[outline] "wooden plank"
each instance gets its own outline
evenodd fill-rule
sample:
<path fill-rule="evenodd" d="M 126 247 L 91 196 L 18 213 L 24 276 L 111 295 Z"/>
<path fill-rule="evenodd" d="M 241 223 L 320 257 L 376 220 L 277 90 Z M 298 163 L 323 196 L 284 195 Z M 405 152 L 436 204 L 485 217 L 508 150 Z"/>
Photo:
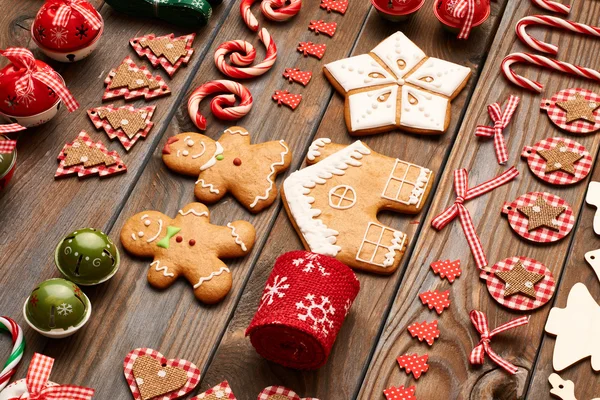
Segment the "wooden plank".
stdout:
<path fill-rule="evenodd" d="M 278 217 L 225 335 L 203 380 L 202 386 L 206 388 L 226 378 L 232 384 L 238 398 L 251 399 L 266 386 L 282 384 L 294 389 L 302 396 L 313 396 L 322 399 L 347 399 L 356 397 L 361 381 L 381 328 L 391 300 L 396 292 L 402 272 L 389 277 L 359 274 L 361 289 L 354 306 L 337 339 L 337 343 L 327 364 L 316 372 L 301 372 L 290 370 L 266 361 L 257 355 L 244 333 L 256 309 L 266 280 L 276 258 L 286 251 L 303 248 L 286 214 L 282 212 Z M 476 82 L 479 63 L 486 53 L 498 20 L 498 16 L 505 3 L 495 4 L 489 21 L 477 34 L 480 40 L 466 43 L 457 41 L 440 27 L 432 14 L 427 11 L 433 2 L 428 2 L 417 18 L 403 26 L 402 31 L 417 43 L 427 54 L 459 63 L 467 62 L 475 74 L 462 94 L 454 100 L 451 126 L 446 134 L 440 137 L 426 137 L 395 132 L 362 139 L 375 151 L 426 166 L 435 171 L 440 169 L 454 140 L 463 110 Z M 335 94 L 324 116 L 315 137 L 328 137 L 339 143 L 351 143 L 354 139 L 347 134 L 343 118 L 343 98 Z M 358 54 L 364 53 L 398 29 L 397 25 L 384 23 L 372 10 L 353 53 Z M 421 222 L 422 216 L 392 216 L 386 213 L 381 222 L 403 230 L 413 239 L 420 229 L 418 224 L 409 224 L 416 219 Z M 406 256 L 402 268 L 409 261 Z"/>
<path fill-rule="evenodd" d="M 59 276 L 53 264 L 54 248 L 65 235 L 80 227 L 97 227 L 107 231 L 114 223 L 115 215 L 121 209 L 164 133 L 177 105 L 181 102 L 195 72 L 199 67 L 216 32 L 223 22 L 232 5 L 224 5 L 217 8 L 209 25 L 199 30 L 195 43 L 196 52 L 189 66 L 178 73 L 173 80 L 165 78 L 174 93 L 169 97 L 150 103 L 158 105 L 154 118 L 155 126 L 146 140 L 138 142 L 127 155 L 119 142 L 110 143 L 103 131 L 96 132 L 85 113 L 88 108 L 102 105 L 103 82 L 110 69 L 118 66 L 128 54 L 141 64 L 149 66 L 148 62 L 138 59 L 128 44 L 130 38 L 153 32 L 158 35 L 174 32 L 178 34 L 190 33 L 151 19 L 136 19 L 118 14 L 109 7 L 103 7 L 102 14 L 106 23 L 104 36 L 94 54 L 87 59 L 71 65 L 61 67 L 60 72 L 82 107 L 77 112 L 69 114 L 64 110 L 52 121 L 41 127 L 28 130 L 19 139 L 17 171 L 9 187 L 0 193 L 1 212 L 0 217 L 0 263 L 3 272 L 0 277 L 0 288 L 10 288 L 10 296 L 0 298 L 0 307 L 5 315 L 14 317 L 23 327 L 22 304 L 36 284 L 46 279 Z M 129 168 L 126 174 L 100 181 L 96 177 L 83 181 L 73 178 L 57 181 L 53 179 L 58 164 L 56 158 L 65 143 L 73 140 L 82 129 L 86 130 L 94 140 L 104 142 L 109 149 L 118 151 Z M 94 353 L 82 346 L 84 337 L 102 347 L 106 345 L 108 338 L 97 335 L 93 326 L 70 339 L 61 341 L 48 341 L 30 329 L 26 330 L 27 349 L 26 360 L 36 351 L 55 357 L 64 353 L 66 357 L 56 364 L 54 373 L 64 382 L 94 386 L 96 382 L 103 379 L 102 375 L 88 373 Z M 105 301 L 115 311 L 125 304 L 111 302 L 113 292 L 119 285 L 118 281 L 128 268 L 124 267 L 111 286 L 105 285 L 85 290 L 96 308 Z M 117 380 L 121 360 L 107 360 L 116 371 L 113 380 Z M 93 319 L 100 325 L 107 323 L 107 318 L 99 311 Z M 41 3 L 36 1 L 36 9 L 28 9 L 23 15 L 34 15 Z M 19 369 L 18 376 L 24 376 L 27 364 Z M 162 71 L 154 70 L 155 74 L 166 76 Z M 23 280 L 23 270 L 27 271 L 27 280 Z M 114 317 L 120 317 L 120 311 L 112 313 Z M 79 360 L 72 364 L 64 360 Z M 145 104 L 137 101 L 136 106 Z M 120 101 L 113 104 L 124 104 Z"/>
<path fill-rule="evenodd" d="M 539 109 L 542 96 L 532 95 L 507 84 L 499 70 L 500 61 L 511 51 L 521 51 L 525 48 L 515 39 L 514 26 L 521 17 L 538 12 L 527 2 L 509 2 L 480 81 L 469 107 L 459 135 L 441 179 L 441 183 L 425 221 L 425 228 L 419 237 L 403 280 L 363 384 L 359 398 L 369 399 L 381 397 L 382 390 L 390 386 L 412 385 L 416 382 L 399 369 L 395 360 L 399 355 L 416 352 L 429 355 L 430 370 L 416 384 L 418 398 L 435 399 L 515 399 L 524 396 L 530 372 L 543 336 L 543 328 L 550 305 L 532 313 L 529 325 L 504 333 L 492 341 L 493 350 L 520 367 L 517 375 L 511 376 L 488 360 L 482 368 L 470 366 L 468 360 L 469 353 L 480 339 L 469 320 L 468 311 L 477 309 L 487 313 L 491 329 L 521 315 L 503 308 L 495 303 L 478 277 L 478 272 L 457 219 L 439 233 L 429 226 L 432 218 L 454 202 L 452 171 L 458 168 L 467 168 L 472 186 L 496 176 L 506 169 L 496 164 L 491 141 L 479 141 L 473 134 L 477 124 L 488 123 L 486 105 L 498 101 L 503 102 L 512 92 L 522 96 L 518 111 L 506 132 L 509 145 L 509 165 L 516 165 L 521 172 L 518 180 L 467 204 L 491 265 L 507 257 L 521 255 L 534 258 L 548 266 L 559 280 L 572 242 L 576 237 L 573 233 L 561 242 L 546 247 L 527 243 L 514 234 L 500 211 L 504 201 L 511 201 L 530 191 L 547 191 L 558 195 L 569 202 L 578 216 L 587 184 L 581 183 L 572 187 L 552 187 L 535 178 L 524 161 L 519 159 L 523 147 L 550 136 L 563 136 Z M 570 35 L 560 35 L 561 59 L 592 66 L 598 44 Z M 592 84 L 562 76 L 520 67 L 519 71 L 535 77 L 546 85 L 544 96 L 549 97 L 558 90 L 570 87 L 595 88 Z M 431 349 L 411 337 L 406 327 L 414 321 L 438 319 L 441 336 Z M 451 289 L 451 307 L 439 317 L 421 304 L 417 294 L 429 290 Z M 429 270 L 430 263 L 438 259 L 461 259 L 463 274 L 452 286 L 441 280 Z M 597 19 L 598 7 L 585 3 L 577 3 L 572 14 L 573 19 L 589 23 Z M 595 156 L 599 143 L 598 136 L 576 137 Z M 547 390 L 538 379 L 529 394 L 533 398 L 548 398 Z M 557 33 L 545 37 L 557 43 Z M 548 374 L 542 374 L 542 382 Z"/>

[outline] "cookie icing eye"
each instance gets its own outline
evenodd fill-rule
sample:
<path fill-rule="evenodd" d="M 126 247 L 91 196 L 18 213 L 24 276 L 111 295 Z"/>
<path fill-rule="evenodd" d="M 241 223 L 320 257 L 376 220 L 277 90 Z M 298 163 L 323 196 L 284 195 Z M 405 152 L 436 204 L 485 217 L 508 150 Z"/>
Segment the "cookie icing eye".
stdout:
<path fill-rule="evenodd" d="M 187 146 L 189 147 L 193 147 L 195 143 L 193 140 L 190 139 L 186 141 Z"/>
<path fill-rule="evenodd" d="M 144 236 L 144 232 L 143 231 L 139 231 L 138 234 L 138 235 L 140 238 Z"/>
<path fill-rule="evenodd" d="M 146 226 L 150 226 L 151 222 L 149 219 L 147 219 L 144 221 L 144 225 Z"/>
<path fill-rule="evenodd" d="M 188 156 L 189 154 L 190 153 L 186 150 L 183 150 L 182 153 L 183 156 Z"/>

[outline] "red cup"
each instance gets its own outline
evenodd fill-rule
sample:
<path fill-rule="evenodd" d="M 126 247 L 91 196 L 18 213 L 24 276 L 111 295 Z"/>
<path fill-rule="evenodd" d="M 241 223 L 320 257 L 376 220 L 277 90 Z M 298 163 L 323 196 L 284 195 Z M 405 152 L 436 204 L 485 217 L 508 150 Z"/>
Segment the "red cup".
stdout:
<path fill-rule="evenodd" d="M 399 22 L 407 20 L 419 10 L 424 4 L 425 0 L 372 0 L 370 1 L 382 18 L 395 22 Z"/>
<path fill-rule="evenodd" d="M 451 15 L 458 0 L 436 0 L 434 3 L 433 10 L 435 15 L 442 25 L 449 31 L 458 35 L 462 27 L 463 23 L 462 19 L 457 18 Z M 491 11 L 490 2 L 489 0 L 475 0 L 475 10 L 472 27 L 476 27 L 482 24 L 488 19 Z"/>
<path fill-rule="evenodd" d="M 12 153 L 8 154 L 0 154 L 0 190 L 4 189 L 8 184 L 12 178 L 14 174 L 16 168 L 17 152 L 15 148 Z M 0 135 L 0 141 L 9 140 L 9 138 L 3 135 Z"/>

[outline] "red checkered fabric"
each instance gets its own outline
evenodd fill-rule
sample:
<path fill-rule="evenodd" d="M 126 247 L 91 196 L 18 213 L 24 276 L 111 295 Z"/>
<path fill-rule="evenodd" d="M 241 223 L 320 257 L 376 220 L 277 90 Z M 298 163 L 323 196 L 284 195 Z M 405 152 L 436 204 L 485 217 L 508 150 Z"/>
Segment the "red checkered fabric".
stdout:
<path fill-rule="evenodd" d="M 61 4 L 56 11 L 53 23 L 56 26 L 66 27 L 73 11 L 80 13 L 93 29 L 99 30 L 102 28 L 103 24 L 102 20 L 99 14 L 87 9 L 81 5 L 87 1 L 81 0 L 62 0 L 64 4 Z"/>
<path fill-rule="evenodd" d="M 573 210 L 567 202 L 558 196 L 545 192 L 530 192 L 520 197 L 513 202 L 504 204 L 502 211 L 508 218 L 509 224 L 516 233 L 525 239 L 540 243 L 548 243 L 557 241 L 565 237 L 573 228 L 575 221 Z M 528 230 L 528 218 L 516 209 L 523 207 L 532 206 L 536 200 L 540 196 L 550 205 L 556 207 L 566 207 L 565 211 L 558 216 L 557 220 L 559 227 L 558 231 L 545 227 L 540 227 L 531 231 Z"/>
<path fill-rule="evenodd" d="M 101 164 L 88 168 L 84 167 L 83 163 L 69 167 L 64 166 L 66 157 L 65 151 L 72 146 L 74 142 L 67 143 L 63 148 L 58 156 L 59 166 L 55 174 L 55 178 L 67 177 L 72 175 L 77 174 L 79 178 L 86 178 L 97 174 L 101 177 L 105 177 L 126 172 L 127 168 L 116 151 L 109 152 L 101 142 L 93 142 L 85 131 L 81 131 L 78 136 L 78 138 L 85 142 L 87 146 L 93 146 L 99 149 L 105 154 L 115 159 L 116 163 L 110 166 L 106 166 L 105 164 Z"/>
<path fill-rule="evenodd" d="M 271 396 L 278 395 L 287 397 L 291 400 L 319 400 L 315 398 L 302 398 L 293 391 L 292 390 L 282 386 L 270 386 L 261 391 L 257 399 L 258 400 L 269 400 Z"/>
<path fill-rule="evenodd" d="M 481 125 L 477 126 L 475 135 L 481 137 L 494 137 L 494 146 L 498 163 L 502 165 L 506 164 L 508 157 L 505 139 L 504 138 L 503 131 L 511 120 L 520 100 L 518 96 L 511 95 L 503 112 L 500 104 L 496 103 L 488 105 L 488 112 L 490 119 L 495 123 L 493 127 Z"/>
<path fill-rule="evenodd" d="M 476 347 L 472 350 L 469 360 L 471 364 L 480 365 L 484 363 L 485 354 L 487 353 L 491 360 L 511 374 L 515 374 L 518 369 L 516 366 L 504 359 L 494 352 L 490 344 L 494 335 L 529 323 L 529 316 L 525 316 L 508 322 L 490 331 L 486 315 L 482 311 L 472 310 L 470 313 L 470 318 L 472 323 L 480 335 L 480 340 Z"/>
<path fill-rule="evenodd" d="M 210 395 L 214 395 L 218 398 L 224 400 L 236 400 L 236 398 L 228 382 L 229 381 L 224 381 L 203 393 L 189 400 L 199 400 L 204 399 Z"/>
<path fill-rule="evenodd" d="M 95 392 L 93 389 L 72 385 L 57 385 L 49 384 L 48 380 L 52 370 L 54 359 L 34 352 L 34 355 L 30 364 L 26 378 L 27 390 L 29 394 L 27 398 L 43 400 L 46 399 L 77 400 L 88 400 L 92 398 Z"/>
<path fill-rule="evenodd" d="M 0 125 L 0 134 L 11 133 L 21 131 L 26 129 L 27 128 L 15 123 L 11 124 Z"/>
<path fill-rule="evenodd" d="M 0 154 L 10 154 L 15 150 L 17 145 L 17 141 L 15 140 L 4 140 L 0 141 Z"/>
<path fill-rule="evenodd" d="M 30 50 L 23 48 L 9 48 L 5 50 L 0 50 L 0 54 L 6 57 L 18 68 L 23 68 L 22 76 L 16 81 L 15 86 L 17 94 L 24 96 L 28 96 L 33 92 L 34 88 L 33 79 L 41 82 L 54 91 L 58 97 L 62 100 L 69 111 L 72 112 L 78 109 L 79 105 L 71 93 L 62 81 L 51 75 L 45 69 L 39 69 L 35 61 L 33 54 Z"/>
<path fill-rule="evenodd" d="M 154 124 L 151 120 L 157 106 L 149 106 L 137 109 L 132 106 L 115 107 L 110 105 L 106 107 L 91 108 L 87 112 L 89 117 L 96 129 L 103 129 L 111 140 L 118 138 L 121 143 L 128 152 L 140 138 L 146 138 L 154 125 Z M 146 113 L 146 126 L 144 130 L 139 131 L 130 139 L 122 129 L 114 129 L 107 119 L 103 119 L 99 117 L 98 112 L 101 110 L 116 111 L 122 109 L 126 109 L 133 112 L 138 111 Z"/>
<path fill-rule="evenodd" d="M 522 158 L 526 159 L 530 169 L 534 175 L 548 183 L 555 185 L 568 185 L 573 184 L 585 179 L 591 170 L 593 163 L 592 157 L 584 146 L 579 143 L 569 139 L 557 137 L 553 137 L 541 141 L 533 146 L 526 146 L 521 154 Z M 563 142 L 566 146 L 568 151 L 574 152 L 584 156 L 574 163 L 575 175 L 559 170 L 547 173 L 545 172 L 547 163 L 545 159 L 536 152 L 542 150 L 548 150 L 556 147 L 559 142 Z"/>
<path fill-rule="evenodd" d="M 184 386 L 180 389 L 161 396 L 154 397 L 153 400 L 169 400 L 178 398 L 184 396 L 193 390 L 199 382 L 200 376 L 200 370 L 192 363 L 186 360 L 176 359 L 166 359 L 162 354 L 155 350 L 147 348 L 139 348 L 130 352 L 126 357 L 124 361 L 124 374 L 131 391 L 135 400 L 141 400 L 141 396 L 134 377 L 133 370 L 133 366 L 136 359 L 143 356 L 147 356 L 155 359 L 163 365 L 185 370 L 189 379 Z"/>
<path fill-rule="evenodd" d="M 556 283 L 550 270 L 543 264 L 533 259 L 525 257 L 511 257 L 497 263 L 487 271 L 481 271 L 480 276 L 486 283 L 490 295 L 500 304 L 511 309 L 521 311 L 528 311 L 536 309 L 546 304 L 552 297 L 555 291 Z M 534 299 L 520 293 L 516 293 L 506 297 L 504 295 L 506 284 L 494 274 L 497 272 L 511 271 L 519 261 L 528 272 L 540 274 L 545 276 L 535 286 L 536 298 Z"/>
<path fill-rule="evenodd" d="M 462 24 L 461 29 L 457 37 L 460 39 L 466 39 L 468 38 L 473 25 L 473 21 L 475 12 L 475 0 L 458 0 L 453 10 L 453 16 L 462 20 Z"/>
<path fill-rule="evenodd" d="M 549 99 L 542 99 L 540 107 L 547 112 L 550 119 L 555 125 L 564 130 L 575 134 L 582 135 L 588 134 L 600 130 L 600 108 L 597 108 L 593 113 L 596 118 L 595 123 L 580 119 L 570 123 L 566 123 L 567 112 L 555 104 L 558 102 L 572 100 L 575 98 L 575 94 L 580 94 L 586 101 L 593 101 L 600 105 L 600 96 L 588 90 L 579 88 L 572 88 L 563 90 L 555 94 Z"/>
<path fill-rule="evenodd" d="M 138 55 L 140 57 L 146 57 L 155 68 L 159 65 L 168 73 L 170 77 L 173 77 L 182 64 L 188 64 L 194 52 L 194 48 L 192 47 L 196 34 L 194 33 L 187 35 L 178 37 L 177 40 L 182 40 L 186 41 L 186 47 L 187 53 L 185 57 L 180 57 L 175 64 L 172 64 L 164 55 L 159 57 L 156 56 L 149 47 L 144 48 L 139 42 L 143 39 L 151 40 L 165 38 L 174 39 L 176 35 L 172 34 L 157 37 L 153 34 L 135 38 L 130 40 L 130 44 Z"/>
<path fill-rule="evenodd" d="M 142 71 L 147 78 L 156 80 L 160 86 L 158 89 L 151 90 L 147 87 L 133 90 L 129 90 L 127 87 L 117 88 L 112 90 L 108 88 L 117 70 L 113 69 L 106 78 L 104 83 L 107 87 L 102 99 L 104 101 L 110 101 L 122 97 L 126 100 L 132 100 L 143 96 L 145 100 L 149 100 L 171 94 L 169 87 L 160 75 L 152 76 L 151 72 L 144 66 L 138 67 L 132 59 L 128 55 L 121 64 L 127 64 L 129 68 L 133 70 Z"/>

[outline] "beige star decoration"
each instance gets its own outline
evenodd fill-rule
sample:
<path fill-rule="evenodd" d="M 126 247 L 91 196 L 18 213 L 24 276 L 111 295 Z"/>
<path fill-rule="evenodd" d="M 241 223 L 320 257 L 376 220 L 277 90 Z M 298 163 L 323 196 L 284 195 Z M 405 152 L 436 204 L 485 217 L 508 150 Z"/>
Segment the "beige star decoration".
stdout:
<path fill-rule="evenodd" d="M 504 297 L 506 297 L 517 293 L 521 293 L 527 296 L 536 299 L 536 293 L 534 287 L 536 283 L 543 279 L 544 275 L 527 271 L 519 261 L 510 271 L 498 271 L 494 274 L 505 283 Z"/>
<path fill-rule="evenodd" d="M 547 203 L 542 197 L 538 197 L 532 206 L 522 207 L 518 208 L 519 211 L 528 217 L 528 231 L 534 230 L 540 227 L 547 227 L 554 230 L 559 230 L 559 225 L 556 218 L 567 209 L 564 207 L 554 207 Z"/>
<path fill-rule="evenodd" d="M 546 150 L 538 150 L 537 153 L 547 161 L 545 172 L 548 173 L 561 170 L 570 174 L 575 175 L 575 168 L 573 164 L 582 158 L 584 155 L 570 151 L 569 151 L 567 146 L 561 140 L 554 148 Z"/>
<path fill-rule="evenodd" d="M 582 119 L 594 123 L 596 122 L 596 118 L 593 113 L 596 109 L 600 107 L 600 103 L 593 101 L 584 100 L 586 99 L 577 92 L 574 100 L 571 100 L 556 102 L 557 106 L 566 111 L 566 123 L 570 123 L 576 120 Z"/>

